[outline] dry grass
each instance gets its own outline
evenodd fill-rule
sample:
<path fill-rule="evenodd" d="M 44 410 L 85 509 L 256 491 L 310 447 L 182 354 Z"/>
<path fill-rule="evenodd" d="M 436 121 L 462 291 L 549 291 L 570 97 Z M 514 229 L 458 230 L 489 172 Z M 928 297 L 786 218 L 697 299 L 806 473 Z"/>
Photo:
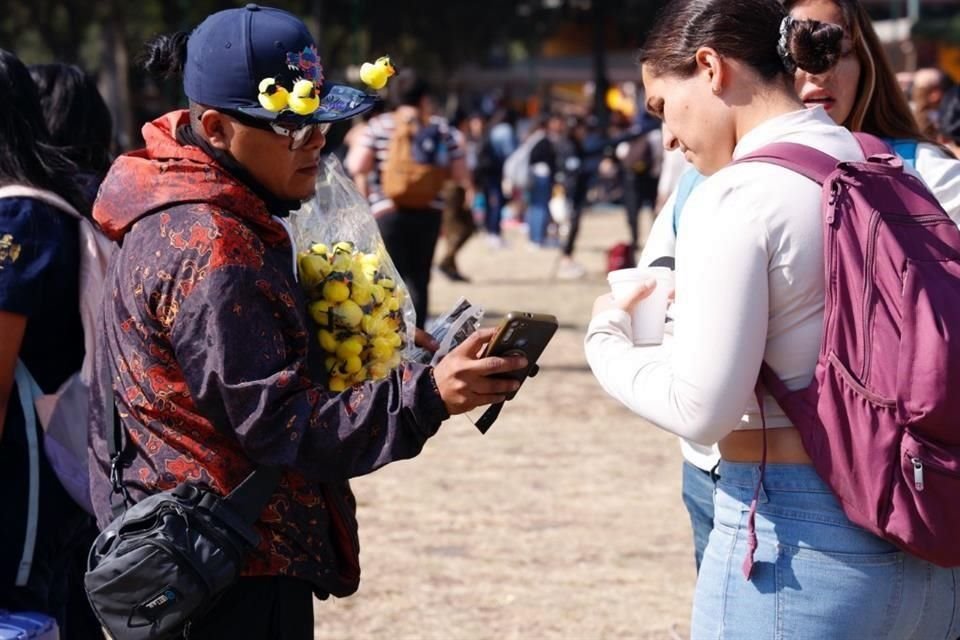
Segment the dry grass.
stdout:
<path fill-rule="evenodd" d="M 432 310 L 442 312 L 461 294 L 485 306 L 493 317 L 514 309 L 554 313 L 562 327 L 542 360 L 543 372 L 527 384 L 486 436 L 482 436 L 462 417 L 450 419 L 417 459 L 393 465 L 352 483 L 358 497 L 363 575 L 360 591 L 352 598 L 316 603 L 318 639 L 588 639 L 686 638 L 694 577 L 690 526 L 679 495 L 681 457 L 676 439 L 646 424 L 605 395 L 593 379 L 583 357 L 582 338 L 594 298 L 606 290 L 603 249 L 627 235 L 623 215 L 596 212 L 585 217 L 577 256 L 590 270 L 589 278 L 574 282 L 550 281 L 556 251 L 531 251 L 516 232 L 507 235 L 511 248 L 493 253 L 482 236 L 471 241 L 461 254 L 461 268 L 474 282 L 455 286 L 437 275 L 432 288 Z"/>

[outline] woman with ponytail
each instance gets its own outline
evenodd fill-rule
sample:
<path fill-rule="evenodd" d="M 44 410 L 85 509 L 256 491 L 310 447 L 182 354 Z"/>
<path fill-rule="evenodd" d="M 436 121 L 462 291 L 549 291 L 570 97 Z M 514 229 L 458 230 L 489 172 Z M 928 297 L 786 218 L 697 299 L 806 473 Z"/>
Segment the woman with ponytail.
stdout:
<path fill-rule="evenodd" d="M 640 56 L 648 110 L 667 124 L 666 148 L 679 148 L 700 172 L 712 176 L 691 194 L 682 219 L 677 255 L 674 334 L 660 346 L 633 347 L 628 304 L 615 303 L 609 295 L 598 298 L 586 339 L 586 353 L 593 372 L 605 390 L 643 418 L 672 433 L 702 445 L 720 443 L 719 479 L 715 493 L 715 522 L 700 568 L 692 615 L 692 638 L 830 638 L 951 639 L 960 634 L 958 572 L 940 568 L 907 554 L 849 521 L 830 489 L 813 468 L 796 429 L 771 396 L 762 395 L 762 409 L 753 394 L 762 361 L 769 364 L 791 390 L 805 387 L 811 380 L 819 353 L 825 296 L 820 187 L 802 175 L 773 164 L 732 162 L 773 143 L 790 142 L 814 147 L 841 161 L 863 161 L 864 155 L 850 131 L 836 125 L 822 106 L 806 109 L 793 88 L 794 70 L 817 74 L 832 68 L 844 54 L 844 31 L 837 25 L 789 18 L 778 0 L 673 0 L 661 13 Z M 748 557 L 747 519 L 765 450 L 766 467 L 756 518 L 757 547 L 752 567 L 743 561 Z"/>
<path fill-rule="evenodd" d="M 916 123 L 866 11 L 858 0 L 781 0 L 794 20 L 813 19 L 843 28 L 841 52 L 832 67 L 815 72 L 794 66 L 794 87 L 806 107 L 823 107 L 834 121 L 852 131 L 862 131 L 884 139 L 891 148 L 903 158 L 908 170 L 918 174 L 954 221 L 960 226 L 960 163 L 946 145 L 924 137 Z M 716 480 L 719 455 L 715 447 L 707 447 L 684 441 L 681 446 L 684 458 L 682 477 L 682 497 L 690 517 L 693 533 L 696 562 L 698 569 L 713 521 L 712 498 Z M 689 193 L 706 178 L 691 168 L 680 181 L 680 186 L 663 205 L 664 215 L 658 216 L 639 261 L 642 266 L 662 257 L 674 255 L 679 221 Z"/>

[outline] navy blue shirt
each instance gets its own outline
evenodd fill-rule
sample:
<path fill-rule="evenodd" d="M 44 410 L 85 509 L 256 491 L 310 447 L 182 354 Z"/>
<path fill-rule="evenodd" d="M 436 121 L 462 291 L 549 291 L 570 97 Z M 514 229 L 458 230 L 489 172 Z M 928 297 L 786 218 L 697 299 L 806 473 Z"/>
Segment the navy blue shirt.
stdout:
<path fill-rule="evenodd" d="M 28 317 L 19 356 L 45 392 L 55 391 L 69 376 L 80 368 L 84 354 L 83 335 L 78 299 L 78 222 L 67 214 L 42 202 L 27 198 L 0 198 L 0 310 Z M 4 528 L 0 540 L 0 580 L 11 584 L 22 549 L 28 481 L 28 466 L 26 437 L 18 393 L 15 384 L 9 400 L 0 449 L 0 501 L 3 505 Z M 62 511 L 72 508 L 62 489 L 54 486 L 56 480 L 41 454 L 41 497 L 45 501 L 40 523 L 45 524 L 48 511 Z"/>

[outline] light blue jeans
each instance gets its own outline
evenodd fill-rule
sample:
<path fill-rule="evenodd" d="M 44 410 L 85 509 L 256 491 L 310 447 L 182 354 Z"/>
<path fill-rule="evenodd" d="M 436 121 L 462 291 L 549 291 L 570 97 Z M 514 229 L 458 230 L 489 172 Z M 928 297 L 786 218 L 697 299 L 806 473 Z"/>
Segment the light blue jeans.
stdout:
<path fill-rule="evenodd" d="M 682 498 L 689 515 L 693 534 L 695 561 L 698 573 L 714 521 L 714 493 L 717 475 L 710 471 L 705 471 L 685 460 L 683 464 L 682 479 Z"/>
<path fill-rule="evenodd" d="M 759 473 L 758 465 L 723 462 L 720 466 L 715 501 L 714 525 L 698 576 L 692 620 L 692 639 L 780 640 L 886 639 L 895 640 L 954 640 L 960 636 L 960 569 L 944 569 L 902 552 L 889 543 L 850 523 L 831 491 L 810 465 L 768 464 L 755 518 L 758 543 L 752 580 L 746 582 L 741 569 L 746 552 L 747 516 Z"/>

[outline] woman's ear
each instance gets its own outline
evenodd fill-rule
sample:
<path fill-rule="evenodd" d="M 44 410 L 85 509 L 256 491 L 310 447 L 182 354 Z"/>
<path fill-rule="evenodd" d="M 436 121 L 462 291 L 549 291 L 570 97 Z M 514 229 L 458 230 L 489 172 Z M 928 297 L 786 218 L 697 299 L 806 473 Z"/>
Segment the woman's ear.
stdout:
<path fill-rule="evenodd" d="M 204 136 L 212 147 L 222 150 L 229 150 L 231 140 L 233 132 L 233 127 L 220 112 L 210 109 L 204 111 L 200 118 L 200 127 Z"/>
<path fill-rule="evenodd" d="M 722 56 L 715 50 L 709 47 L 700 47 L 695 54 L 695 59 L 700 73 L 704 74 L 709 82 L 712 93 L 718 96 L 723 89 L 726 78 L 725 69 Z"/>

